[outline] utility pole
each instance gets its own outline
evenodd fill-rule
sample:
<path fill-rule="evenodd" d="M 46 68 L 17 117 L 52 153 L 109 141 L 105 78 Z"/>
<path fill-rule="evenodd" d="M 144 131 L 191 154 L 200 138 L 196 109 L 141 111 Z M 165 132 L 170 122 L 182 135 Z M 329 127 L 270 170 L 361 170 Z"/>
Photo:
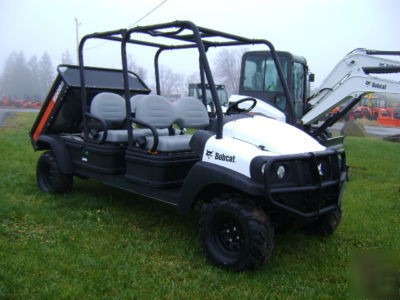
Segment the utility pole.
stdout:
<path fill-rule="evenodd" d="M 81 24 L 81 22 L 80 24 L 78 20 L 75 16 L 74 20 L 75 19 L 76 35 L 76 50 L 77 64 L 79 64 L 79 27 Z"/>

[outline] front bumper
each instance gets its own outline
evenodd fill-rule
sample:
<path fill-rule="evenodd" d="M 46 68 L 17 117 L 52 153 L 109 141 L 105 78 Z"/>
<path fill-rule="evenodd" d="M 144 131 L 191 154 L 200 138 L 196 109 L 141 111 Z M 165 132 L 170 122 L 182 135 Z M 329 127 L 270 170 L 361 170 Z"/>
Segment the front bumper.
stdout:
<path fill-rule="evenodd" d="M 317 217 L 334 210 L 340 206 L 346 184 L 348 167 L 346 164 L 346 159 L 344 150 L 329 150 L 292 155 L 278 156 L 269 158 L 263 168 L 264 172 L 263 177 L 265 190 L 266 200 L 269 205 L 293 213 L 302 217 L 309 218 Z M 286 171 L 283 178 L 279 178 L 277 174 L 277 170 L 281 165 Z"/>

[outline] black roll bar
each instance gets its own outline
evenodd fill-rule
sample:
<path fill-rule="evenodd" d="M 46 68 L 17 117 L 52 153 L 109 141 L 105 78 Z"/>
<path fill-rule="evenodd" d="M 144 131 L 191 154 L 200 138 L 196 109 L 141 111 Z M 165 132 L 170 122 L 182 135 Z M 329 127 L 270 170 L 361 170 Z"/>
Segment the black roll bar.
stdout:
<path fill-rule="evenodd" d="M 83 124 L 84 134 L 84 141 L 88 140 L 88 126 L 86 114 L 87 112 L 87 97 L 85 79 L 84 69 L 84 65 L 83 48 L 86 41 L 93 38 L 109 40 L 114 41 L 120 41 L 120 39 L 114 35 L 122 35 L 127 30 L 123 29 L 119 29 L 119 30 L 103 32 L 104 33 L 95 33 L 84 36 L 81 40 L 79 44 L 78 50 L 79 70 L 80 76 L 81 96 Z"/>
<path fill-rule="evenodd" d="M 158 49 L 154 58 L 154 62 L 157 94 L 161 93 L 159 67 L 158 62 L 160 54 L 165 50 L 171 50 L 197 48 L 199 52 L 200 75 L 203 83 L 207 80 L 212 96 L 216 112 L 217 122 L 217 126 L 216 139 L 222 139 L 223 114 L 213 78 L 206 54 L 206 50 L 210 47 L 233 46 L 263 44 L 268 47 L 275 64 L 288 104 L 288 123 L 297 126 L 292 98 L 294 98 L 290 92 L 274 47 L 268 40 L 260 39 L 251 39 L 197 26 L 193 23 L 189 21 L 174 21 L 174 22 L 145 26 L 139 26 L 129 29 L 122 29 L 111 31 L 90 34 L 83 37 L 79 45 L 79 64 L 81 87 L 82 107 L 84 127 L 84 135 L 85 141 L 88 137 L 88 127 L 85 115 L 87 111 L 87 96 L 85 82 L 83 50 L 86 41 L 93 38 L 121 42 L 121 55 L 124 77 L 124 86 L 128 119 L 130 121 L 131 114 L 129 86 L 126 49 L 127 43 L 153 47 Z M 164 38 L 180 42 L 180 44 L 167 44 L 147 41 L 130 38 L 134 33 L 147 35 L 156 38 Z M 129 146 L 132 142 L 132 133 L 128 129 L 128 134 Z M 222 38 L 223 41 L 212 41 L 207 38 Z M 186 30 L 191 31 L 191 34 L 181 34 Z M 128 128 L 132 124 L 127 124 Z"/>

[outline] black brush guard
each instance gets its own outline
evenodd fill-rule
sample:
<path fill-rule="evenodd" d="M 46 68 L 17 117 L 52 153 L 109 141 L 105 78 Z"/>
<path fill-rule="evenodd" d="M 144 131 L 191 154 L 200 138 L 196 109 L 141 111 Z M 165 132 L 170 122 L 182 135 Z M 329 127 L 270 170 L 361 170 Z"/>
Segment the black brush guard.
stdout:
<path fill-rule="evenodd" d="M 266 163 L 264 169 L 264 182 L 266 199 L 269 204 L 273 206 L 307 218 L 317 217 L 334 210 L 339 207 L 347 178 L 347 169 L 345 153 L 343 150 L 326 150 L 324 151 L 274 157 L 270 158 Z M 277 171 L 281 165 L 285 170 L 285 174 L 283 178 L 278 178 Z"/>

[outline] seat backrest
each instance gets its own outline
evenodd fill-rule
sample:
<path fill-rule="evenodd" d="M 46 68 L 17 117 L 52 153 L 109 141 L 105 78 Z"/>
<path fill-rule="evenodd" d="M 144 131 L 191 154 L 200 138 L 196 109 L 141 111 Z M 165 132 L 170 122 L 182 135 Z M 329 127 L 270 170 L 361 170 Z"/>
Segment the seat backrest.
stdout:
<path fill-rule="evenodd" d="M 90 111 L 91 114 L 95 115 L 110 124 L 121 123 L 126 119 L 126 110 L 125 101 L 123 97 L 117 94 L 107 92 L 103 92 L 96 95 L 91 102 Z"/>
<path fill-rule="evenodd" d="M 209 125 L 209 118 L 208 113 L 203 103 L 196 98 L 192 97 L 183 97 L 177 101 L 173 104 L 176 115 L 176 122 L 180 128 L 203 128 Z"/>
<path fill-rule="evenodd" d="M 171 103 L 164 97 L 157 95 L 146 95 L 139 100 L 141 101 L 135 101 L 135 118 L 141 121 L 147 122 L 152 125 L 156 128 L 167 128 L 171 126 L 174 122 L 176 118 L 175 115 L 175 111 Z"/>
<path fill-rule="evenodd" d="M 148 95 L 141 94 L 137 94 L 139 95 L 135 95 L 130 98 L 131 112 L 134 113 L 135 113 L 136 109 L 136 106 L 137 104 L 140 100 L 141 99 L 147 96 Z"/>

